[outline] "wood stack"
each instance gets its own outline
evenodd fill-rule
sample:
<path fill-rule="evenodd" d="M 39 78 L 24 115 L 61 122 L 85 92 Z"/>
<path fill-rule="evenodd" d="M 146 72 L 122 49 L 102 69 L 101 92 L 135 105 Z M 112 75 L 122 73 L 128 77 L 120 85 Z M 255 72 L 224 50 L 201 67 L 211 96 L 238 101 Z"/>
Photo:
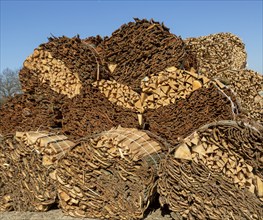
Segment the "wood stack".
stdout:
<path fill-rule="evenodd" d="M 5 180 L 6 190 L 12 194 L 8 195 L 11 197 L 13 209 L 17 211 L 46 211 L 57 202 L 57 193 L 54 182 L 49 176 L 49 173 L 55 169 L 56 160 L 63 156 L 68 149 L 74 145 L 74 143 L 70 141 L 63 135 L 44 133 L 46 132 L 17 132 L 16 136 L 11 137 L 5 141 L 3 146 L 5 150 L 4 154 L 7 161 L 7 168 L 3 175 Z"/>
<path fill-rule="evenodd" d="M 238 108 L 234 95 L 231 91 L 226 88 L 219 89 L 215 84 L 211 84 L 207 89 L 203 87 L 193 92 L 188 98 L 179 100 L 172 104 L 156 109 L 156 110 L 147 112 L 144 116 L 145 120 L 145 126 L 148 130 L 166 140 L 174 146 L 177 144 L 179 139 L 185 137 L 189 135 L 201 126 L 205 125 L 205 124 L 220 120 L 231 120 L 235 119 Z"/>
<path fill-rule="evenodd" d="M 263 93 L 262 95 L 263 87 L 263 76 L 259 73 L 252 70 L 244 69 L 242 70 L 228 70 L 221 72 L 217 73 L 215 76 L 223 82 L 229 85 L 227 86 L 232 89 L 236 94 L 240 101 L 243 111 L 248 117 L 257 121 L 263 123 Z"/>
<path fill-rule="evenodd" d="M 152 20 L 149 21 L 145 19 L 141 20 L 136 18 L 134 22 L 130 22 L 121 26 L 119 29 L 112 33 L 112 37 L 106 37 L 102 43 L 98 46 L 101 55 L 107 64 L 112 67 L 110 76 L 119 83 L 127 85 L 136 90 L 140 87 L 140 83 L 142 79 L 154 73 L 159 72 L 170 66 L 175 66 L 182 69 L 190 69 L 191 67 L 195 67 L 195 60 L 185 50 L 185 44 L 181 38 L 175 35 L 170 33 L 168 28 L 161 24 Z"/>
<path fill-rule="evenodd" d="M 91 138 L 84 139 L 72 149 L 66 156 L 59 160 L 57 170 L 52 174 L 53 178 L 57 180 L 57 185 L 60 201 L 60 206 L 64 212 L 72 216 L 109 219 L 139 219 L 143 218 L 145 212 L 156 192 L 157 169 L 160 158 L 163 145 L 149 137 L 145 132 L 134 129 L 129 129 L 118 127 L 102 133 Z"/>
<path fill-rule="evenodd" d="M 245 68 L 247 55 L 245 51 L 245 46 L 241 40 L 236 36 L 230 33 L 219 33 L 217 34 L 213 34 L 206 36 L 195 38 L 189 38 L 184 40 L 186 47 L 187 51 L 195 57 L 197 62 L 197 69 L 199 73 L 206 75 L 211 78 L 219 72 L 226 70 L 237 70 Z"/>
<path fill-rule="evenodd" d="M 81 41 L 78 37 L 68 38 L 63 36 L 59 38 L 50 38 L 48 43 L 40 45 L 39 47 L 34 50 L 33 54 L 26 59 L 24 63 L 24 67 L 20 73 L 20 79 L 22 86 L 24 92 L 33 92 L 36 90 L 41 90 L 42 86 L 46 84 L 50 86 L 50 88 L 60 94 L 66 95 L 71 98 L 81 93 L 82 88 L 99 79 L 108 78 L 108 72 L 107 67 L 104 66 L 95 48 L 90 44 Z"/>
<path fill-rule="evenodd" d="M 10 134 L 14 135 L 16 131 L 37 130 L 51 130 L 55 128 L 61 128 L 62 121 L 61 108 L 63 102 L 64 104 L 65 97 L 62 95 L 48 95 L 45 93 L 41 94 L 20 94 L 13 97 L 8 100 L 0 109 L 0 131 L 3 135 Z M 51 91 L 47 93 L 51 94 L 55 92 Z"/>
<path fill-rule="evenodd" d="M 247 219 L 260 220 L 263 216 L 262 202 L 256 196 L 256 195 L 244 189 L 238 189 L 229 178 L 226 178 L 222 173 L 212 172 L 201 160 L 197 163 L 193 160 L 174 158 L 174 151 L 171 151 L 164 160 L 161 161 L 158 173 L 159 177 L 158 184 L 158 191 L 160 195 L 159 199 L 162 206 L 167 205 L 178 219 Z"/>
<path fill-rule="evenodd" d="M 63 119 L 62 124 L 62 131 L 68 136 L 74 139 L 77 139 L 82 137 L 89 136 L 93 134 L 108 130 L 113 127 L 120 125 L 124 127 L 130 128 L 134 128 L 139 126 L 138 122 L 138 118 L 137 114 L 133 111 L 129 109 L 118 106 L 112 103 L 100 92 L 98 88 L 91 87 L 83 91 L 83 93 L 69 100 L 63 105 L 62 110 Z"/>

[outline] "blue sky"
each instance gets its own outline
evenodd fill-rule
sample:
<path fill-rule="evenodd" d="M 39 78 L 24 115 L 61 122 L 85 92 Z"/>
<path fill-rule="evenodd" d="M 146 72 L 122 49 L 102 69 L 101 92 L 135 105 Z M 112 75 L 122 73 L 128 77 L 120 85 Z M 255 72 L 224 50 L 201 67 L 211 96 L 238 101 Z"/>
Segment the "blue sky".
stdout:
<path fill-rule="evenodd" d="M 169 27 L 171 32 L 184 38 L 201 36 L 221 32 L 231 32 L 239 36 L 246 45 L 246 49 L 248 54 L 248 68 L 258 71 L 262 73 L 263 35 L 262 13 L 263 9 L 262 0 L 238 1 L 175 1 L 21 1 L 7 1 L 1 0 L 1 71 L 8 67 L 12 69 L 20 68 L 28 55 L 40 44 L 46 42 L 51 33 L 56 36 L 60 36 L 65 35 L 69 37 L 79 34 L 81 38 L 98 35 L 104 36 L 109 35 L 123 24 L 133 20 L 133 17 L 153 19 L 162 22 Z"/>

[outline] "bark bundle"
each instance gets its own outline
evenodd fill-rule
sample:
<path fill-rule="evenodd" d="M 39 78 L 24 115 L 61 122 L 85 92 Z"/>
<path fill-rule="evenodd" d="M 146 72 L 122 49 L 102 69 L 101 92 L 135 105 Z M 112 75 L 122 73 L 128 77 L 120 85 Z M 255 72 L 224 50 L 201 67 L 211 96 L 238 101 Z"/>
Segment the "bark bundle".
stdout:
<path fill-rule="evenodd" d="M 134 22 L 130 22 L 121 26 L 119 29 L 113 32 L 111 37 L 106 37 L 102 43 L 97 47 L 101 47 L 101 55 L 107 64 L 111 66 L 111 77 L 119 83 L 131 86 L 134 89 L 138 89 L 140 85 L 140 81 L 145 77 L 157 72 L 159 72 L 170 66 L 175 66 L 182 69 L 182 68 L 189 69 L 195 65 L 194 59 L 185 50 L 185 44 L 181 38 L 175 35 L 170 33 L 168 28 L 161 24 L 152 20 L 149 21 L 145 19 L 141 20 L 136 18 Z"/>
<path fill-rule="evenodd" d="M 161 155 L 163 144 L 151 138 L 145 132 L 134 129 L 130 129 L 119 127 L 108 130 L 91 138 L 83 139 L 80 143 L 70 150 L 66 156 L 59 160 L 57 169 L 52 175 L 57 182 L 57 186 L 60 200 L 60 207 L 68 214 L 73 216 L 84 217 L 114 219 L 139 219 L 143 218 L 145 211 L 154 197 L 156 192 L 157 169 Z"/>
<path fill-rule="evenodd" d="M 10 201 L 11 208 L 17 211 L 46 211 L 57 202 L 57 193 L 54 182 L 49 176 L 49 175 L 55 168 L 56 161 L 65 154 L 68 149 L 72 147 L 74 143 L 68 140 L 66 136 L 62 135 L 45 133 L 43 132 L 17 132 L 16 136 L 9 136 L 5 137 L 0 146 L 6 160 L 6 162 L 0 166 L 5 166 L 4 172 L 0 175 L 3 179 L 4 187 L 3 192 Z"/>

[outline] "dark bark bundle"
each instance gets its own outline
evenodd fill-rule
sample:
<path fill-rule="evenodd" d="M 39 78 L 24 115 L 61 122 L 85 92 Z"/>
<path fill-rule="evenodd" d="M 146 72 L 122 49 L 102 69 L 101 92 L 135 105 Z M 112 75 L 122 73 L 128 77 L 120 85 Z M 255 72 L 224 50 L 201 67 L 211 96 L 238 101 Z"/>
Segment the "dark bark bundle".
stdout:
<path fill-rule="evenodd" d="M 196 38 L 189 38 L 184 41 L 186 45 L 186 49 L 192 54 L 193 54 L 196 59 L 197 63 L 197 70 L 202 74 L 207 74 L 211 78 L 215 76 L 219 72 L 226 70 L 237 70 L 245 68 L 247 55 L 245 51 L 245 46 L 241 39 L 234 35 L 230 33 L 220 33 L 216 34 L 213 34 Z"/>
<path fill-rule="evenodd" d="M 150 111 L 145 114 L 146 126 L 148 130 L 166 140 L 173 145 L 177 144 L 179 139 L 183 138 L 190 134 L 201 126 L 206 124 L 210 122 L 221 120 L 230 120 L 234 119 L 238 108 L 235 101 L 235 97 L 227 88 L 219 90 L 213 83 L 207 88 L 201 88 L 193 92 L 188 98 L 179 100 L 174 103 L 157 109 L 153 111 Z"/>
<path fill-rule="evenodd" d="M 61 112 L 61 108 L 63 101 L 66 97 L 58 94 L 56 96 L 53 91 L 45 93 L 31 94 L 20 94 L 13 97 L 8 100 L 0 109 L 0 133 L 5 134 L 13 134 L 17 131 L 42 130 L 48 130 L 56 128 L 61 128 L 62 118 Z"/>
<path fill-rule="evenodd" d="M 66 95 L 71 98 L 81 93 L 82 89 L 86 86 L 99 79 L 108 78 L 108 70 L 102 63 L 101 59 L 93 45 L 81 41 L 78 37 L 68 38 L 63 36 L 58 38 L 50 38 L 48 43 L 42 44 L 34 50 L 34 53 L 27 58 L 24 63 L 24 68 L 28 69 L 20 71 L 20 80 L 22 85 L 23 91 L 30 92 L 41 89 L 41 84 L 48 84 L 52 90 L 56 91 L 57 93 Z"/>
<path fill-rule="evenodd" d="M 161 24 L 152 20 L 149 21 L 145 19 L 141 20 L 136 18 L 134 22 L 130 22 L 121 26 L 119 29 L 114 32 L 111 37 L 105 38 L 103 42 L 97 47 L 101 47 L 101 53 L 106 62 L 114 67 L 111 72 L 111 75 L 117 82 L 131 86 L 134 89 L 138 89 L 140 82 L 144 77 L 149 76 L 154 73 L 159 72 L 170 66 L 174 66 L 181 68 L 189 69 L 195 66 L 195 60 L 186 52 L 185 47 L 186 46 L 181 38 L 175 35 L 170 33 L 168 28 Z"/>
<path fill-rule="evenodd" d="M 158 165 L 161 155 L 163 145 L 148 136 L 145 132 L 134 129 L 129 129 L 118 127 L 102 133 L 91 138 L 83 139 L 80 143 L 70 150 L 66 156 L 59 160 L 57 169 L 53 176 L 57 181 L 57 185 L 60 201 L 60 207 L 68 214 L 73 216 L 110 219 L 139 219 L 143 218 L 145 212 L 156 192 L 156 179 Z"/>
<path fill-rule="evenodd" d="M 165 160 L 161 160 L 159 170 L 158 191 L 160 194 L 160 202 L 162 206 L 167 204 L 170 210 L 174 212 L 178 217 L 178 219 L 190 220 L 207 219 L 235 219 L 246 220 L 251 219 L 260 220 L 263 216 L 262 208 L 263 204 L 254 194 L 246 190 L 236 188 L 230 180 L 220 173 L 214 173 L 202 162 L 197 163 L 192 161 L 175 158 L 172 151 Z"/>
<path fill-rule="evenodd" d="M 120 125 L 124 127 L 129 127 L 134 128 L 138 126 L 138 122 L 137 115 L 134 111 L 120 107 L 115 104 L 113 104 L 96 88 L 90 87 L 81 94 L 69 100 L 64 104 L 62 112 L 63 115 L 62 130 L 65 134 L 70 136 L 75 139 L 82 137 L 89 136 L 94 133 L 98 133 L 109 130 L 112 127 Z"/>
<path fill-rule="evenodd" d="M 4 154 L 6 161 L 6 168 L 2 174 L 3 181 L 5 185 L 4 190 L 10 198 L 11 207 L 17 211 L 46 211 L 57 202 L 57 193 L 54 182 L 48 175 L 55 169 L 55 162 L 64 155 L 68 149 L 72 147 L 74 143 L 68 140 L 64 135 L 50 134 L 42 132 L 35 132 L 19 133 L 19 131 L 16 135 L 5 139 L 0 146 L 3 151 L 4 148 Z"/>

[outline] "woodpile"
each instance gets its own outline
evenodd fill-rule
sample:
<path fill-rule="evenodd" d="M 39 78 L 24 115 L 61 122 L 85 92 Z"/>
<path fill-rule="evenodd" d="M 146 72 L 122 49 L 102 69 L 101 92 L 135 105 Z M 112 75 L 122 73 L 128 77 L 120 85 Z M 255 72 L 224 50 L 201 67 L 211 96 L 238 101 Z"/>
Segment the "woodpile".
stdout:
<path fill-rule="evenodd" d="M 237 70 L 242 69 L 246 67 L 246 61 L 247 55 L 245 51 L 245 46 L 241 39 L 235 35 L 230 33 L 220 33 L 216 34 L 213 34 L 206 36 L 194 38 L 188 38 L 184 40 L 186 47 L 187 51 L 191 54 L 196 58 L 197 65 L 197 69 L 199 73 L 206 75 L 210 78 L 214 76 L 219 72 L 226 70 Z"/>
<path fill-rule="evenodd" d="M 145 127 L 153 133 L 170 142 L 173 146 L 178 143 L 178 140 L 189 135 L 194 131 L 205 124 L 220 120 L 231 120 L 235 119 L 238 108 L 235 97 L 230 90 L 222 88 L 220 91 L 213 83 L 207 88 L 201 88 L 193 92 L 188 98 L 179 100 L 174 103 L 167 106 L 161 107 L 153 111 L 150 111 L 145 114 Z"/>
<path fill-rule="evenodd" d="M 39 47 L 34 50 L 33 54 L 26 59 L 24 63 L 24 68 L 20 73 L 20 78 L 23 90 L 23 91 L 28 92 L 40 89 L 42 84 L 48 84 L 52 90 L 56 91 L 57 93 L 66 95 L 71 98 L 81 93 L 81 89 L 92 82 L 99 79 L 108 78 L 108 70 L 103 64 L 95 48 L 90 44 L 81 41 L 80 37 L 68 38 L 63 36 L 58 38 L 50 38 L 48 43 L 40 45 Z"/>
<path fill-rule="evenodd" d="M 230 179 L 227 178 L 221 173 L 212 172 L 201 160 L 197 163 L 193 160 L 181 159 L 174 157 L 174 153 L 172 150 L 171 153 L 167 155 L 166 159 L 161 161 L 159 169 L 158 191 L 160 194 L 160 201 L 161 205 L 168 205 L 170 210 L 180 219 L 252 219 L 258 220 L 262 219 L 263 213 L 262 209 L 263 203 L 252 193 L 247 190 L 237 188 Z"/>
<path fill-rule="evenodd" d="M 151 20 L 142 19 L 142 20 L 135 18 L 135 22 L 130 22 L 121 26 L 119 29 L 112 33 L 112 36 L 106 37 L 98 47 L 101 51 L 100 53 L 104 60 L 111 68 L 110 76 L 119 83 L 127 85 L 135 89 L 139 89 L 141 80 L 147 76 L 149 76 L 154 73 L 159 72 L 170 66 L 175 66 L 181 69 L 190 69 L 191 67 L 195 67 L 195 60 L 185 50 L 186 45 L 180 37 L 170 33 L 168 28 L 158 22 Z"/>
<path fill-rule="evenodd" d="M 56 128 L 61 128 L 62 120 L 61 110 L 61 106 L 64 101 L 64 97 L 62 96 L 53 94 L 54 95 L 39 94 L 26 94 L 17 95 L 9 99 L 0 109 L 0 131 L 3 135 L 10 134 L 15 134 L 16 131 L 39 130 L 50 130 Z M 48 93 L 52 94 L 52 91 Z"/>
<path fill-rule="evenodd" d="M 138 116 L 134 111 L 120 107 L 110 102 L 98 89 L 90 86 L 88 90 L 87 88 L 82 94 L 75 97 L 69 100 L 63 105 L 62 110 L 63 119 L 62 124 L 62 131 L 67 135 L 74 139 L 76 139 L 98 133 L 108 130 L 113 127 L 120 125 L 124 127 L 131 128 L 135 128 L 139 126 L 138 121 Z"/>
<path fill-rule="evenodd" d="M 49 176 L 49 174 L 55 167 L 56 161 L 65 154 L 68 149 L 72 147 L 74 143 L 68 140 L 66 136 L 57 134 L 53 134 L 41 132 L 19 132 L 14 136 L 5 137 L 0 146 L 3 153 L 6 159 L 5 167 L 5 171 L 1 174 L 4 179 L 5 188 L 3 192 L 8 192 L 7 197 L 11 202 L 11 207 L 17 211 L 46 211 L 57 202 L 57 193 L 54 182 Z"/>
<path fill-rule="evenodd" d="M 94 136 L 83 140 L 68 152 L 66 156 L 59 160 L 57 169 L 52 175 L 57 182 L 57 186 L 60 200 L 60 207 L 68 214 L 72 216 L 109 219 L 139 219 L 143 218 L 145 211 L 156 194 L 156 185 L 158 164 L 161 157 L 162 148 L 162 144 L 151 138 L 145 132 L 134 129 L 130 129 L 118 127 Z"/>

